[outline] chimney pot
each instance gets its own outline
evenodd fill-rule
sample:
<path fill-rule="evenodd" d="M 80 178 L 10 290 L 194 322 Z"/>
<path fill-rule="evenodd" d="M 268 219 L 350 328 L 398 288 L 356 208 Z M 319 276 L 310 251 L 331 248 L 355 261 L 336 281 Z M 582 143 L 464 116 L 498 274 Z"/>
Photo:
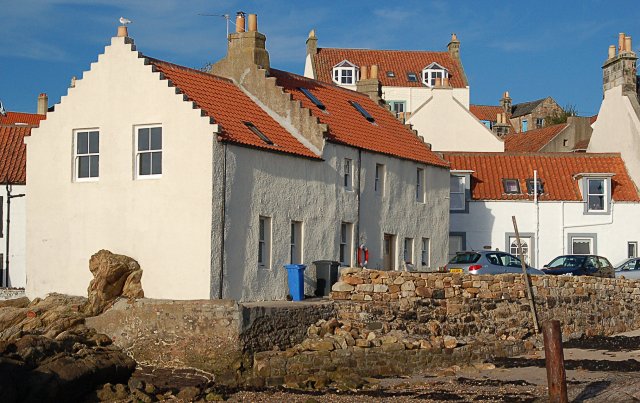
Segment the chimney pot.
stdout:
<path fill-rule="evenodd" d="M 611 59 L 615 57 L 616 51 L 615 45 L 610 45 L 608 51 L 608 59 Z"/>
<path fill-rule="evenodd" d="M 368 67 L 365 65 L 364 65 L 360 67 L 360 80 L 364 80 L 369 78 L 368 73 Z"/>
<path fill-rule="evenodd" d="M 236 15 L 236 32 L 239 33 L 245 32 L 245 13 L 241 11 L 238 11 Z"/>
<path fill-rule="evenodd" d="M 378 65 L 374 65 L 376 64 L 372 65 L 371 64 L 370 73 L 370 78 L 373 79 L 378 79 Z"/>
<path fill-rule="evenodd" d="M 40 93 L 38 97 L 37 108 L 37 114 L 41 115 L 45 115 L 47 113 L 48 109 L 48 97 L 46 93 Z"/>
<path fill-rule="evenodd" d="M 454 33 L 452 33 L 451 39 L 451 43 L 452 42 L 458 41 L 457 35 Z"/>
<path fill-rule="evenodd" d="M 503 95 L 504 98 L 509 98 L 509 92 L 507 91 L 505 91 Z"/>
<path fill-rule="evenodd" d="M 248 17 L 248 31 L 251 32 L 256 32 L 257 30 L 257 14 L 249 14 Z"/>
<path fill-rule="evenodd" d="M 623 33 L 619 33 L 618 44 L 618 49 L 619 53 L 624 51 L 625 34 Z"/>
<path fill-rule="evenodd" d="M 631 36 L 625 36 L 625 51 L 630 52 L 632 52 L 632 41 Z"/>
<path fill-rule="evenodd" d="M 117 31 L 117 37 L 128 37 L 128 29 L 126 25 L 119 25 Z"/>

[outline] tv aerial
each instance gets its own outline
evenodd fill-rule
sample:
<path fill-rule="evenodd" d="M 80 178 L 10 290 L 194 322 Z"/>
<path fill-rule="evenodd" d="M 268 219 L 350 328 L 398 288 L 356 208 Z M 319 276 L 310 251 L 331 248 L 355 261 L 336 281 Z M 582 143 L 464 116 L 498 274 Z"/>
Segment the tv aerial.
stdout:
<path fill-rule="evenodd" d="M 225 19 L 226 21 L 226 36 L 228 41 L 229 35 L 229 25 L 230 23 L 234 25 L 236 24 L 230 19 L 230 15 L 228 14 L 212 14 L 200 13 L 197 15 L 201 16 L 210 17 L 220 17 Z"/>

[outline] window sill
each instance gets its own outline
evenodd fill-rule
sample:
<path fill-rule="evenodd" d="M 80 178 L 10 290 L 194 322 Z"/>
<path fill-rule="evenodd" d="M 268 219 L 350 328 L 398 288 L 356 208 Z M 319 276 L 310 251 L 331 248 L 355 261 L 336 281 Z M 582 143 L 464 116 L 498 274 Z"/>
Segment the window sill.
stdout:
<path fill-rule="evenodd" d="M 135 177 L 135 180 L 155 180 L 160 179 L 162 178 L 162 174 L 158 174 L 160 175 L 140 175 Z"/>
<path fill-rule="evenodd" d="M 99 177 L 94 177 L 96 178 L 76 178 L 75 177 L 74 182 L 79 183 L 86 183 L 97 182 L 99 181 Z"/>

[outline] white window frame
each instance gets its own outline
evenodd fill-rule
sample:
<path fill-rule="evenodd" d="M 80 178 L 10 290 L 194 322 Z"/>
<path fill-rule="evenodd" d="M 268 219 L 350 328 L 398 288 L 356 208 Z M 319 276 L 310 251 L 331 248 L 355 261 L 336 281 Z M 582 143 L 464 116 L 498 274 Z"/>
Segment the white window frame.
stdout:
<path fill-rule="evenodd" d="M 416 201 L 420 203 L 425 203 L 425 198 L 426 200 L 425 194 L 426 192 L 425 187 L 425 169 L 418 167 L 416 170 Z"/>
<path fill-rule="evenodd" d="M 414 244 L 414 239 L 412 238 L 404 238 L 403 247 L 403 260 L 405 264 L 414 264 L 414 258 L 413 253 L 414 247 L 413 242 Z"/>
<path fill-rule="evenodd" d="M 385 185 L 386 169 L 384 164 L 375 163 L 374 180 L 374 192 L 379 193 L 382 195 L 384 194 Z"/>
<path fill-rule="evenodd" d="M 627 244 L 627 252 L 628 258 L 634 258 L 638 257 L 638 242 L 636 241 L 628 241 Z M 631 249 L 633 249 L 633 252 L 631 252 Z"/>
<path fill-rule="evenodd" d="M 73 145 L 74 149 L 73 170 L 74 172 L 73 177 L 75 182 L 94 182 L 99 180 L 100 176 L 100 128 L 90 128 L 88 129 L 77 129 L 73 131 Z M 80 163 L 79 164 L 80 158 L 87 158 L 88 157 L 90 162 L 92 157 L 98 157 L 98 169 L 97 176 L 82 177 L 79 175 Z M 87 133 L 87 153 L 78 153 L 78 137 L 80 133 Z M 98 136 L 98 152 L 90 152 L 90 133 L 97 132 Z M 91 164 L 89 161 L 89 175 L 91 175 Z"/>
<path fill-rule="evenodd" d="M 303 261 L 303 225 L 302 221 L 298 221 L 292 220 L 290 224 L 290 264 L 301 264 Z"/>
<path fill-rule="evenodd" d="M 450 211 L 466 211 L 466 175 L 456 175 L 452 174 L 450 178 Z M 459 187 L 455 192 L 451 188 L 451 178 L 455 178 L 460 181 L 458 183 Z M 457 198 L 454 197 L 454 195 L 461 195 L 462 205 L 460 206 L 454 206 L 454 202 Z"/>
<path fill-rule="evenodd" d="M 608 182 L 607 178 L 586 178 L 585 185 L 585 189 L 587 205 L 587 212 L 593 212 L 602 213 L 607 211 L 608 201 L 608 196 L 607 198 L 608 190 Z M 602 193 L 591 193 L 590 188 L 590 183 L 593 181 L 602 181 Z M 590 198 L 593 197 L 602 197 L 602 208 L 591 208 Z"/>
<path fill-rule="evenodd" d="M 332 78 L 334 82 L 339 85 L 355 85 L 359 78 L 359 68 L 355 65 L 347 60 L 343 60 L 343 61 L 334 66 L 332 70 Z M 347 78 L 350 78 L 350 82 L 348 82 Z"/>
<path fill-rule="evenodd" d="M 574 251 L 574 243 L 577 241 L 581 242 L 585 242 L 589 244 L 589 252 L 584 254 L 580 253 L 582 255 L 587 255 L 594 254 L 594 240 L 592 237 L 580 236 L 573 236 L 575 237 L 571 237 L 571 254 L 580 254 Z"/>
<path fill-rule="evenodd" d="M 536 128 L 540 128 L 544 127 L 544 118 L 536 118 L 535 120 L 535 124 Z"/>
<path fill-rule="evenodd" d="M 163 140 L 164 135 L 162 125 L 158 124 L 146 124 L 144 125 L 138 125 L 134 126 L 134 148 L 135 152 L 134 159 L 134 176 L 136 180 L 158 179 L 162 177 L 164 157 L 163 148 L 164 138 Z M 159 149 L 139 150 L 139 133 L 141 129 L 149 129 L 149 136 L 151 136 L 151 128 L 161 128 L 161 144 Z M 140 174 L 140 159 L 143 154 L 152 154 L 154 153 L 160 153 L 161 157 L 160 170 L 162 171 L 158 174 Z"/>
<path fill-rule="evenodd" d="M 437 63 L 432 63 L 424 69 L 423 68 L 422 75 L 422 81 L 424 85 L 431 88 L 435 86 L 435 79 L 438 78 L 444 79 L 449 77 L 449 72 L 446 68 L 442 66 Z"/>
<path fill-rule="evenodd" d="M 271 217 L 265 216 L 259 216 L 258 229 L 258 268 L 269 269 L 272 267 L 271 264 Z"/>
<path fill-rule="evenodd" d="M 422 238 L 421 245 L 422 246 L 421 253 L 421 265 L 424 269 L 430 267 L 430 238 Z"/>
<path fill-rule="evenodd" d="M 407 111 L 406 108 L 406 101 L 388 101 L 388 103 L 392 112 L 393 112 L 396 117 L 399 117 L 401 113 L 403 114 Z M 400 107 L 398 109 L 398 106 L 402 106 Z"/>
<path fill-rule="evenodd" d="M 340 228 L 339 260 L 341 265 L 351 267 L 353 266 L 353 224 L 346 222 L 342 222 Z"/>
<path fill-rule="evenodd" d="M 349 158 L 344 158 L 343 163 L 343 184 L 345 189 L 349 191 L 353 190 L 353 160 Z"/>

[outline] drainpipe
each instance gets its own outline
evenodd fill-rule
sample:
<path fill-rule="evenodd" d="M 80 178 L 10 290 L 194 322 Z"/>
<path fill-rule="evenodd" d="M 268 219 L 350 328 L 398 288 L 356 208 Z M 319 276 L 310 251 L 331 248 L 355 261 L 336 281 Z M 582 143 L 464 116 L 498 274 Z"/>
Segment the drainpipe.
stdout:
<path fill-rule="evenodd" d="M 565 254 L 565 230 L 570 228 L 592 227 L 597 226 L 612 225 L 614 220 L 614 206 L 615 204 L 613 198 L 611 201 L 610 219 L 607 222 L 588 224 L 564 225 L 564 201 L 562 201 L 562 234 L 563 250 L 563 254 Z M 587 203 L 583 201 L 582 204 Z"/>
<path fill-rule="evenodd" d="M 537 178 L 537 170 L 534 170 L 534 194 L 535 216 L 535 248 L 534 253 L 536 266 L 539 265 L 539 203 L 538 199 Z"/>
<path fill-rule="evenodd" d="M 5 254 L 6 252 L 5 261 L 5 279 L 4 286 L 9 288 L 9 280 L 10 248 L 10 231 L 11 199 L 14 198 L 24 197 L 26 195 L 24 194 L 11 195 L 12 186 L 10 183 L 6 183 L 7 205 L 6 230 L 6 245 Z"/>
<path fill-rule="evenodd" d="M 222 193 L 222 200 L 220 212 L 221 216 L 221 220 L 220 263 L 219 283 L 218 298 L 221 299 L 223 298 L 224 265 L 225 248 L 226 219 L 226 193 L 227 171 L 227 144 L 223 142 L 223 170 Z"/>
<path fill-rule="evenodd" d="M 362 150 L 358 148 L 358 177 L 357 208 L 357 224 L 356 228 L 357 238 L 356 236 L 357 242 L 356 249 L 360 254 L 359 247 L 361 243 L 360 234 L 360 217 L 361 205 L 360 207 L 361 201 L 361 158 Z M 356 261 L 357 263 L 357 258 Z"/>

